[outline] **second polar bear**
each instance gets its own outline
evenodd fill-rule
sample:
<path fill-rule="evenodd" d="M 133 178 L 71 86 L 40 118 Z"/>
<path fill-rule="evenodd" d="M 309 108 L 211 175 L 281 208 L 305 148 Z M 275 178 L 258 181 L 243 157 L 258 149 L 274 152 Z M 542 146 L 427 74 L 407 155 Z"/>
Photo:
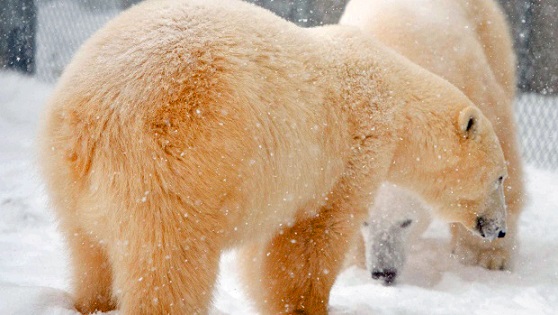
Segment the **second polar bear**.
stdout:
<path fill-rule="evenodd" d="M 505 186 L 505 195 L 507 206 L 507 229 L 505 238 L 489 241 L 473 235 L 459 224 L 451 224 L 453 253 L 465 264 L 477 264 L 489 269 L 509 269 L 513 253 L 517 246 L 517 221 L 523 206 L 522 166 L 517 144 L 512 104 L 515 96 L 515 61 L 509 29 L 501 8 L 494 1 L 480 0 L 352 0 L 348 4 L 339 24 L 356 26 L 421 66 L 443 77 L 463 91 L 484 112 L 494 125 L 504 151 L 509 173 Z M 371 240 L 381 239 L 381 235 L 392 234 L 389 238 L 393 244 L 383 247 L 383 251 L 372 252 L 373 247 L 382 243 L 368 244 L 368 266 L 375 275 L 389 283 L 394 280 L 394 275 L 404 259 L 404 247 L 394 244 L 408 241 L 407 235 L 417 235 L 406 230 L 414 228 L 412 223 L 405 228 L 396 228 L 400 223 L 405 221 L 416 212 L 422 213 L 426 209 L 415 201 L 411 202 L 406 192 L 391 185 L 386 185 L 381 189 L 377 203 L 371 211 L 379 211 L 379 215 L 373 214 L 375 230 L 364 226 L 365 236 Z M 408 211 L 389 209 L 395 201 Z M 380 209 L 382 204 L 387 204 L 388 209 Z M 388 219 L 385 215 L 391 211 L 393 215 Z"/>

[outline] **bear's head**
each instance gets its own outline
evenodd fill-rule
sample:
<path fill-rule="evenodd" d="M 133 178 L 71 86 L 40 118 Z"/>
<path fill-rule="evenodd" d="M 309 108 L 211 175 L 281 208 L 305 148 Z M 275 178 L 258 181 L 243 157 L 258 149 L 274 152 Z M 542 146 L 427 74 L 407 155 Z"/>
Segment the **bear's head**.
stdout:
<path fill-rule="evenodd" d="M 434 213 L 449 222 L 459 222 L 476 234 L 491 240 L 505 235 L 506 228 L 505 224 L 506 208 L 503 191 L 503 183 L 507 174 L 506 165 L 499 141 L 489 120 L 461 92 L 453 90 L 448 93 L 417 98 L 407 104 L 406 109 L 400 117 L 401 119 L 393 162 L 390 168 L 389 180 L 418 192 L 434 209 Z"/>

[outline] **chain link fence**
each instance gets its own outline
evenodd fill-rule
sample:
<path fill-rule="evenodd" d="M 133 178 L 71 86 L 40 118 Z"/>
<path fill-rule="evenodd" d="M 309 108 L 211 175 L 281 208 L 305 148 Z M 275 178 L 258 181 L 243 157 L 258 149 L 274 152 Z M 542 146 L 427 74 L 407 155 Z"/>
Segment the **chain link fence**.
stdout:
<path fill-rule="evenodd" d="M 117 14 L 124 8 L 140 0 L 36 0 L 38 24 L 36 38 L 36 75 L 41 79 L 48 82 L 55 82 L 79 46 L 96 30 Z M 534 165 L 541 168 L 558 169 L 558 96 L 546 95 L 530 93 L 518 95 L 515 107 L 520 142 L 526 163 Z M 341 14 L 345 0 L 323 0 L 319 1 L 311 0 L 300 1 L 290 0 L 279 1 L 267 0 L 246 0 L 266 7 L 291 20 L 302 26 L 311 26 L 326 23 L 334 23 Z M 315 12 L 322 14 L 321 23 Z M 316 2 L 315 6 L 309 5 Z"/>
<path fill-rule="evenodd" d="M 516 99 L 515 108 L 516 119 L 518 123 L 519 140 L 521 145 L 524 161 L 538 167 L 548 169 L 558 169 L 558 95 L 546 95 L 530 93 L 523 93 Z"/>
<path fill-rule="evenodd" d="M 116 1 L 84 1 L 62 0 L 36 0 L 38 15 L 38 25 L 36 39 L 37 48 L 36 63 L 36 73 L 39 78 L 48 82 L 55 82 L 71 59 L 73 55 L 83 42 L 108 21 L 119 13 L 122 9 Z"/>

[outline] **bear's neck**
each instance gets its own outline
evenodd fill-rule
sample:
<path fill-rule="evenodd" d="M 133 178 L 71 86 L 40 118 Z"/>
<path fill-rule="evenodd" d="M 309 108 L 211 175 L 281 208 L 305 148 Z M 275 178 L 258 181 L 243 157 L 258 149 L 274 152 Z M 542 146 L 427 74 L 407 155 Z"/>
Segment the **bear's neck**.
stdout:
<path fill-rule="evenodd" d="M 316 73 L 325 74 L 321 76 L 322 85 L 327 91 L 327 105 L 337 109 L 347 126 L 344 142 L 350 147 L 350 152 L 346 158 L 346 167 L 344 176 L 351 179 L 346 183 L 358 183 L 358 188 L 351 184 L 343 189 L 364 198 L 371 197 L 382 182 L 387 178 L 399 136 L 402 117 L 406 116 L 404 112 L 410 102 L 402 92 L 401 88 L 405 72 L 400 73 L 402 66 L 396 67 L 397 63 L 391 64 L 391 60 L 382 60 L 382 56 L 378 56 L 364 53 L 355 56 L 347 50 L 340 48 L 341 53 L 333 52 L 324 57 L 325 61 L 322 69 L 317 69 Z M 364 205 L 368 200 L 363 200 Z"/>
<path fill-rule="evenodd" d="M 338 71 L 333 77 L 346 78 L 338 82 L 336 98 L 347 123 L 353 147 L 361 151 L 367 147 L 377 152 L 381 149 L 385 152 L 393 153 L 399 139 L 405 135 L 412 114 L 418 111 L 414 107 L 419 106 L 423 102 L 418 101 L 426 90 L 425 83 L 431 81 L 428 73 L 407 60 L 380 46 L 374 53 L 368 53 L 354 54 L 354 50 L 349 46 L 334 71 Z M 392 156 L 384 154 L 386 161 L 381 162 L 390 164 Z"/>
<path fill-rule="evenodd" d="M 377 47 L 368 47 L 371 51 L 358 51 L 356 47 L 346 45 L 339 56 L 330 57 L 339 60 L 328 60 L 339 66 L 333 68 L 333 77 L 340 78 L 335 89 L 337 103 L 347 122 L 352 154 L 349 165 L 354 169 L 356 174 L 349 174 L 353 177 L 363 176 L 372 181 L 366 189 L 377 189 L 379 184 L 388 178 L 395 154 L 408 154 L 408 152 L 397 152 L 402 140 L 409 138 L 409 134 L 417 131 L 411 126 L 428 120 L 418 116 L 427 114 L 432 101 L 438 97 L 432 93 L 442 90 L 443 84 L 440 79 L 378 43 Z"/>
<path fill-rule="evenodd" d="M 416 176 L 418 164 L 423 171 L 426 166 L 430 171 L 438 168 L 436 162 L 430 166 L 425 165 L 427 159 L 416 159 L 422 155 L 415 143 L 426 143 L 430 139 L 435 139 L 430 122 L 434 120 L 441 122 L 458 112 L 466 98 L 459 90 L 440 77 L 420 67 L 394 52 L 379 49 L 371 57 L 363 58 L 367 63 L 350 78 L 357 77 L 361 74 L 360 78 L 346 83 L 345 95 L 360 95 L 354 99 L 355 104 L 347 103 L 349 107 L 345 110 L 349 119 L 358 122 L 351 124 L 357 137 L 384 140 L 382 151 L 389 152 L 389 156 L 383 156 L 383 179 L 424 195 L 422 178 Z M 367 74 L 366 69 L 376 69 Z M 371 117 L 365 120 L 361 117 Z M 372 148 L 377 148 L 373 143 Z M 353 68 L 350 64 L 347 68 Z"/>

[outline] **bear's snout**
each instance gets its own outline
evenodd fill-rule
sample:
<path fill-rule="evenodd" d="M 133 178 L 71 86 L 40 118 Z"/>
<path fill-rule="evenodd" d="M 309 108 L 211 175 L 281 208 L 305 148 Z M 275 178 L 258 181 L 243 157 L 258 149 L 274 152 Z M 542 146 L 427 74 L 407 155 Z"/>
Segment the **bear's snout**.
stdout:
<path fill-rule="evenodd" d="M 479 216 L 477 218 L 476 231 L 484 238 L 491 240 L 495 239 L 496 237 L 501 238 L 505 237 L 506 233 L 505 228 L 502 224 L 499 223 L 500 220 L 490 219 L 485 218 L 487 217 Z"/>
<path fill-rule="evenodd" d="M 397 269 L 387 268 L 383 269 L 373 269 L 371 273 L 372 278 L 376 280 L 383 280 L 384 285 L 389 285 L 393 284 L 397 276 Z"/>

